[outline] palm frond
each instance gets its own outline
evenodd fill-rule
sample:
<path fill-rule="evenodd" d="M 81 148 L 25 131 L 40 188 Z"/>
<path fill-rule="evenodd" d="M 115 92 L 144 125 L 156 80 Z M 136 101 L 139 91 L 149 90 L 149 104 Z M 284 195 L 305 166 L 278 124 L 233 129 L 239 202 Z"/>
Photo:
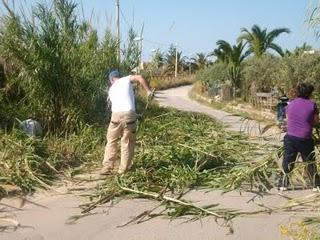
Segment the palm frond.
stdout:
<path fill-rule="evenodd" d="M 284 55 L 282 48 L 278 45 L 274 43 L 270 43 L 272 44 L 269 44 L 269 48 L 275 51 L 281 56 L 283 57 Z"/>

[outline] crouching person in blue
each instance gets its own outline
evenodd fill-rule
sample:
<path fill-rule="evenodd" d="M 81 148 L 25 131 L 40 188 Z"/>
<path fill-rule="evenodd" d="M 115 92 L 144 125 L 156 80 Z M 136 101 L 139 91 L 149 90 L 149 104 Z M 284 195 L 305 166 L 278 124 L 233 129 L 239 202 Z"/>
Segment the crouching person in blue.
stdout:
<path fill-rule="evenodd" d="M 286 129 L 286 112 L 285 110 L 288 105 L 289 98 L 285 95 L 279 98 L 279 103 L 277 105 L 277 124 L 284 132 Z"/>

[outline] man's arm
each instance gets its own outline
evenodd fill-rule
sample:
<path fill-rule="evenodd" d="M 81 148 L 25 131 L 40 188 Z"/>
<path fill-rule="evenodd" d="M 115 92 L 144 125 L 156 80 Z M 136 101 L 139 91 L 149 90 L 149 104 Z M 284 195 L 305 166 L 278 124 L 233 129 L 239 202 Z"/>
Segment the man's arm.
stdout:
<path fill-rule="evenodd" d="M 149 85 L 145 79 L 140 75 L 131 75 L 130 77 L 130 81 L 135 82 L 139 82 L 143 87 L 147 93 L 148 95 L 152 94 L 152 92 L 149 86 Z"/>

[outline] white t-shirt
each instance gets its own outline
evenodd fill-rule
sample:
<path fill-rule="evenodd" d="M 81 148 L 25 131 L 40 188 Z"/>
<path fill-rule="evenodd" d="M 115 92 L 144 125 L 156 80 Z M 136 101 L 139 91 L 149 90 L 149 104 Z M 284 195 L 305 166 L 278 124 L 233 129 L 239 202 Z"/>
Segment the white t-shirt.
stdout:
<path fill-rule="evenodd" d="M 135 102 L 133 88 L 130 80 L 130 76 L 126 76 L 119 79 L 115 81 L 112 85 L 109 90 L 109 97 L 112 105 L 111 108 L 112 112 L 134 111 L 135 111 Z"/>

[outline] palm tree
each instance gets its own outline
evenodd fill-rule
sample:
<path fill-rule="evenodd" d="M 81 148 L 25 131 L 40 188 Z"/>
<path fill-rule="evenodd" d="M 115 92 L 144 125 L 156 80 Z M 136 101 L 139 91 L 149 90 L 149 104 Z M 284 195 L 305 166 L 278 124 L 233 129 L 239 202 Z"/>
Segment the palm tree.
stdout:
<path fill-rule="evenodd" d="M 219 46 L 213 51 L 211 55 L 215 56 L 216 57 L 218 62 L 224 63 L 228 64 L 229 62 L 229 57 L 231 54 L 232 50 L 232 46 L 227 42 L 223 40 L 218 40 L 216 44 Z"/>
<path fill-rule="evenodd" d="M 165 67 L 165 56 L 163 52 L 159 49 L 154 49 L 153 52 L 154 52 L 152 58 L 150 62 L 147 66 L 147 69 L 151 75 L 161 75 L 164 73 Z"/>
<path fill-rule="evenodd" d="M 250 31 L 246 28 L 242 28 L 241 30 L 242 34 L 238 39 L 239 42 L 244 40 L 247 45 L 248 43 L 249 47 L 249 52 L 252 53 L 258 57 L 260 57 L 267 52 L 268 49 L 271 49 L 278 53 L 279 55 L 284 56 L 284 54 L 282 48 L 278 45 L 274 43 L 274 41 L 280 34 L 285 33 L 290 33 L 290 30 L 287 28 L 278 28 L 269 32 L 268 33 L 266 28 L 262 30 L 258 25 L 254 25 L 251 29 L 251 31 Z"/>
<path fill-rule="evenodd" d="M 151 61 L 151 63 L 155 68 L 159 68 L 163 66 L 165 62 L 165 58 L 164 54 L 160 49 L 156 49 Z"/>
<path fill-rule="evenodd" d="M 218 40 L 220 41 L 217 41 L 218 48 L 216 48 L 212 54 L 217 57 L 217 60 L 228 65 L 228 67 L 229 75 L 232 81 L 233 89 L 233 94 L 235 97 L 235 91 L 237 87 L 240 87 L 240 79 L 242 67 L 241 64 L 246 57 L 247 57 L 249 53 L 248 51 L 244 53 L 244 49 L 245 45 L 241 40 L 237 45 L 233 45 L 233 46 L 229 43 L 223 40 Z"/>
<path fill-rule="evenodd" d="M 177 60 L 177 67 L 178 72 L 182 72 L 185 65 L 185 57 L 182 57 L 182 51 L 177 51 L 177 47 L 176 46 L 172 44 L 169 48 L 167 55 L 166 53 L 165 61 L 168 72 L 172 72 L 173 73 L 175 69 L 175 64 Z"/>
<path fill-rule="evenodd" d="M 211 63 L 209 59 L 207 58 L 210 56 L 203 53 L 197 53 L 195 57 L 191 58 L 192 64 L 196 70 L 204 69 L 205 68 Z"/>

